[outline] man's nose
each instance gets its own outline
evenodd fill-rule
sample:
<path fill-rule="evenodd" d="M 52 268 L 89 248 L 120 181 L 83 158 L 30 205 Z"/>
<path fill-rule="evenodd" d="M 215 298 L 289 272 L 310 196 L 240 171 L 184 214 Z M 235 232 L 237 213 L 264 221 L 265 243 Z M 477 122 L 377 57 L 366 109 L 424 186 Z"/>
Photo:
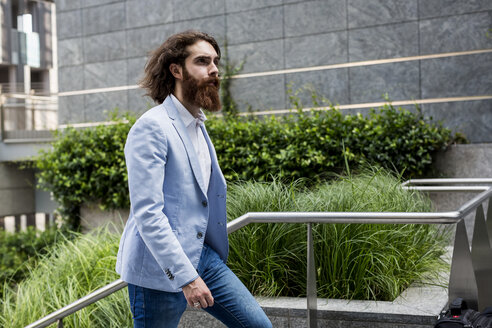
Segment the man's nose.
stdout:
<path fill-rule="evenodd" d="M 210 66 L 209 73 L 210 76 L 218 76 L 218 71 L 219 73 L 218 66 L 214 63 L 212 62 Z"/>

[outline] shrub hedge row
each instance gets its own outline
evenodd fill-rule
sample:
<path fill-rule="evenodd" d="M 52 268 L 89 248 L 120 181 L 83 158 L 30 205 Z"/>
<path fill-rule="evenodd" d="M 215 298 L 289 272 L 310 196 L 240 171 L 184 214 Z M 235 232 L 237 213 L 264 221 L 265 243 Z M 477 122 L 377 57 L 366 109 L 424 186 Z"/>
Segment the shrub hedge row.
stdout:
<path fill-rule="evenodd" d="M 345 115 L 339 110 L 333 107 L 329 110 L 306 113 L 300 111 L 292 115 L 281 117 L 270 116 L 265 118 L 228 119 L 212 118 L 207 126 L 217 152 L 221 167 L 228 181 L 243 180 L 269 181 L 275 176 L 288 180 L 304 178 L 316 181 L 322 180 L 333 173 L 340 173 L 346 166 L 355 167 L 365 162 L 376 163 L 384 167 L 402 172 L 404 177 L 424 176 L 432 166 L 432 153 L 446 147 L 452 140 L 450 130 L 443 128 L 441 124 L 425 118 L 418 108 L 415 112 L 387 105 L 377 110 L 370 110 L 368 115 Z"/>
<path fill-rule="evenodd" d="M 405 177 L 422 176 L 431 167 L 433 151 L 444 148 L 451 140 L 450 131 L 439 124 L 423 117 L 420 111 L 413 112 L 389 105 L 377 110 L 371 110 L 368 115 L 345 115 L 335 108 L 325 111 L 305 113 L 301 111 L 288 116 L 248 117 L 210 117 L 207 128 L 215 146 L 221 167 L 228 181 L 246 180 L 267 181 L 275 177 L 290 181 L 300 178 L 306 178 L 315 183 L 335 173 L 340 173 L 344 167 L 354 167 L 363 162 L 373 163 L 402 172 Z M 126 114 L 125 119 L 118 119 L 114 113 L 112 118 L 117 124 L 85 129 L 69 128 L 57 133 L 52 149 L 41 154 L 36 162 L 40 187 L 52 191 L 56 200 L 62 205 L 65 216 L 76 218 L 80 204 L 95 201 L 100 202 L 102 208 L 117 208 L 128 207 L 127 176 L 123 152 L 126 136 L 131 126 L 135 121 L 135 117 Z"/>
<path fill-rule="evenodd" d="M 124 146 L 127 135 L 136 118 L 131 115 L 127 115 L 122 119 L 117 117 L 116 113 L 110 118 L 117 124 L 109 125 L 101 125 L 94 128 L 81 129 L 69 128 L 56 132 L 52 150 L 42 151 L 35 162 L 38 173 L 38 187 L 51 191 L 55 199 L 61 206 L 61 215 L 69 219 L 73 229 L 76 225 L 80 207 L 85 202 L 98 202 L 102 208 L 118 208 L 129 207 L 129 197 L 127 188 L 127 175 L 124 154 Z"/>

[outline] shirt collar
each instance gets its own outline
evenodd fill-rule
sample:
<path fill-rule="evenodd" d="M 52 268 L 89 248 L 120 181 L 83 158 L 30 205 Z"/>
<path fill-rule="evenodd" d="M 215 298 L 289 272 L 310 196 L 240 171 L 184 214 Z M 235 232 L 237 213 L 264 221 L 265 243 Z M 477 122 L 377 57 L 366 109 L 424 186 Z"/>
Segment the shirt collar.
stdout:
<path fill-rule="evenodd" d="M 174 104 L 177 109 L 182 120 L 185 126 L 187 127 L 193 123 L 194 121 L 196 125 L 204 123 L 207 119 L 201 108 L 196 119 L 184 106 L 173 94 L 171 94 L 171 98 Z"/>

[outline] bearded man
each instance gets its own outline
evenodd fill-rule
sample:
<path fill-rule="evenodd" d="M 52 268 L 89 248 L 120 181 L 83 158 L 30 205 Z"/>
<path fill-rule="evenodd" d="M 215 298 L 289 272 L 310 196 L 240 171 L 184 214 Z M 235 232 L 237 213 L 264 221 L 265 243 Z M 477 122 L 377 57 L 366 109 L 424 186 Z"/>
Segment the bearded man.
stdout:
<path fill-rule="evenodd" d="M 158 105 L 144 113 L 131 128 L 125 146 L 125 155 L 131 204 L 130 214 L 121 239 L 117 260 L 116 270 L 128 284 L 130 303 L 135 327 L 176 327 L 187 305 L 205 310 L 229 327 L 271 327 L 271 323 L 252 295 L 226 265 L 228 253 L 228 242 L 226 220 L 226 183 L 218 164 L 216 154 L 204 125 L 206 118 L 202 110 L 215 111 L 220 110 L 218 63 L 220 59 L 220 49 L 214 38 L 207 34 L 196 31 L 187 31 L 172 36 L 151 54 L 147 63 L 141 85 Z"/>

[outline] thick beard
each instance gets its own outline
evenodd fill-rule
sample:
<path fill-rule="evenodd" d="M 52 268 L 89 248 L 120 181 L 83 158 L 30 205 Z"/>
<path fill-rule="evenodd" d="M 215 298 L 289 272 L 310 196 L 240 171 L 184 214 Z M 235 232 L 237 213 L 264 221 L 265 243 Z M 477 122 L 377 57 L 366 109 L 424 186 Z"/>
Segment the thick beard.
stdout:
<path fill-rule="evenodd" d="M 216 112 L 221 110 L 221 103 L 219 93 L 220 81 L 218 77 L 212 77 L 206 78 L 200 81 L 189 74 L 185 68 L 183 71 L 183 96 L 186 101 L 194 105 L 202 108 L 211 112 Z M 212 81 L 213 85 L 210 84 Z"/>

